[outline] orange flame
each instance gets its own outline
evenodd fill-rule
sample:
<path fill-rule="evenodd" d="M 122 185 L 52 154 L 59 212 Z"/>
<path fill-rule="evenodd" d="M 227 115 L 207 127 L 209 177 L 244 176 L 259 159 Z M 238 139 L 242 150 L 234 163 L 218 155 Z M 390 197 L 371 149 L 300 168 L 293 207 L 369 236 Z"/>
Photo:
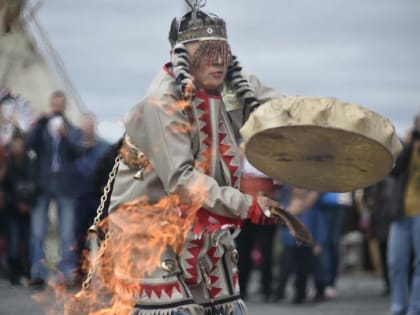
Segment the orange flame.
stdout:
<path fill-rule="evenodd" d="M 62 287 L 54 287 L 55 299 L 62 303 L 64 309 L 63 314 L 68 315 L 84 314 L 95 315 L 127 315 L 131 313 L 135 302 L 133 296 L 141 291 L 141 279 L 152 272 L 160 265 L 162 253 L 170 246 L 177 254 L 181 249 L 188 232 L 192 227 L 196 214 L 208 195 L 202 189 L 201 182 L 190 183 L 183 193 L 166 196 L 156 203 L 149 204 L 147 196 L 122 204 L 100 223 L 100 233 L 109 229 L 111 235 L 99 264 L 87 290 L 82 290 L 78 296 Z M 188 105 L 189 101 L 176 102 L 167 108 L 172 111 L 178 111 Z M 89 253 L 85 252 L 83 268 L 90 266 Z M 188 132 L 188 127 L 182 126 L 182 128 L 172 128 L 172 132 Z M 39 296 L 35 298 L 42 303 L 51 298 Z M 50 310 L 48 314 L 57 314 Z"/>
<path fill-rule="evenodd" d="M 200 208 L 206 194 L 199 189 L 200 185 L 194 185 L 196 188 L 189 189 L 188 204 L 181 201 L 179 195 L 172 195 L 162 198 L 157 204 L 149 204 L 145 197 L 128 202 L 121 206 L 100 223 L 100 230 L 110 229 L 111 236 L 100 262 L 88 289 L 82 291 L 76 296 L 63 285 L 49 283 L 49 288 L 45 291 L 32 297 L 37 301 L 48 308 L 47 315 L 59 314 L 72 315 L 127 315 L 131 313 L 135 302 L 133 296 L 141 291 L 141 279 L 154 271 L 156 267 L 160 266 L 162 253 L 170 247 L 177 253 L 179 253 L 185 240 L 187 233 L 191 228 L 197 212 Z M 57 306 L 64 309 L 57 311 Z"/>

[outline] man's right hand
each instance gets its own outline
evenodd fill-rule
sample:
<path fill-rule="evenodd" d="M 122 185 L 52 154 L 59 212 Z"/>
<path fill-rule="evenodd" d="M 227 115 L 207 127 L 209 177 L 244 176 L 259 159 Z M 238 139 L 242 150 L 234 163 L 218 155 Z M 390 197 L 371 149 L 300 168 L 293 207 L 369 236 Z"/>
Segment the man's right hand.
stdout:
<path fill-rule="evenodd" d="M 259 224 L 272 224 L 281 223 L 287 227 L 292 235 L 301 243 L 307 245 L 312 245 L 313 241 L 312 237 L 310 233 L 301 221 L 293 214 L 289 212 L 284 210 L 279 203 L 275 201 L 270 198 L 263 195 L 259 195 L 256 199 L 255 205 L 251 207 L 250 211 L 248 215 L 252 223 Z M 303 204 L 301 207 L 303 208 Z"/>
<path fill-rule="evenodd" d="M 281 207 L 280 203 L 279 203 L 268 197 L 262 194 L 259 194 L 257 197 L 257 202 L 258 206 L 262 209 L 265 209 L 271 207 Z"/>
<path fill-rule="evenodd" d="M 281 205 L 269 198 L 263 195 L 258 195 L 254 201 L 248 212 L 248 217 L 252 223 L 257 224 L 277 224 L 277 219 L 270 217 L 269 207 L 278 207 Z"/>

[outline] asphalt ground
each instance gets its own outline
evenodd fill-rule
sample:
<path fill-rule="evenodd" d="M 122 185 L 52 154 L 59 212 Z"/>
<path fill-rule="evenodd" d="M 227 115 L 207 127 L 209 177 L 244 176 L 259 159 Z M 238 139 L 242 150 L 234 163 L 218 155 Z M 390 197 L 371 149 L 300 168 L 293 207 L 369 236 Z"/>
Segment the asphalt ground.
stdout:
<path fill-rule="evenodd" d="M 293 305 L 290 301 L 292 288 L 289 286 L 287 292 L 287 298 L 282 303 L 267 303 L 263 302 L 257 291 L 258 275 L 254 275 L 250 288 L 250 298 L 246 301 L 250 315 L 343 315 L 384 315 L 388 313 L 389 298 L 381 295 L 382 289 L 382 283 L 380 279 L 366 274 L 354 274 L 352 275 L 341 275 L 338 282 L 338 294 L 335 300 L 318 303 L 305 303 L 301 305 Z M 43 294 L 44 302 L 50 306 L 50 312 L 45 311 L 38 302 L 34 300 L 39 292 L 22 286 L 12 286 L 6 279 L 0 279 L 0 315 L 42 315 L 46 314 L 50 315 L 61 314 L 61 311 L 54 311 L 54 309 L 60 309 L 60 301 L 54 297 L 50 288 L 44 289 Z"/>

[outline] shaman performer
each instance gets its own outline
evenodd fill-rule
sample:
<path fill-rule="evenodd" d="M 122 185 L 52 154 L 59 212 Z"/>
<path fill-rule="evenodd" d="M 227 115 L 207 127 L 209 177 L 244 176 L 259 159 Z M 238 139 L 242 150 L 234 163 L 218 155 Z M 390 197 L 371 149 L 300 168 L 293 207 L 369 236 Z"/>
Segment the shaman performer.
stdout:
<path fill-rule="evenodd" d="M 134 305 L 131 314 L 248 314 L 239 294 L 237 261 L 238 257 L 233 236 L 243 220 L 248 219 L 255 223 L 274 223 L 279 219 L 270 218 L 269 207 L 278 206 L 276 202 L 265 196 L 252 197 L 239 191 L 240 167 L 241 163 L 238 142 L 239 129 L 252 110 L 262 103 L 272 99 L 282 97 L 281 93 L 262 85 L 256 77 L 244 75 L 227 41 L 225 22 L 216 15 L 202 12 L 203 1 L 196 1 L 192 4 L 187 1 L 192 9 L 179 19 L 174 19 L 170 27 L 171 62 L 167 63 L 152 82 L 143 100 L 131 110 L 125 121 L 126 135 L 122 148 L 123 153 L 115 179 L 110 208 L 110 226 L 115 276 L 122 285 L 114 291 L 121 295 L 133 293 Z M 167 246 L 159 255 L 158 264 L 150 268 L 144 264 L 160 243 L 155 238 L 172 222 L 167 213 L 176 213 L 180 218 L 191 219 L 191 223 L 185 235 L 175 235 L 183 242 L 177 246 Z M 132 250 L 127 259 L 123 257 L 121 246 L 137 242 L 141 249 Z M 137 265 L 140 274 L 136 274 L 121 262 L 125 259 L 130 266 Z M 147 220 L 159 216 L 160 230 Z M 163 207 L 163 200 L 168 200 L 169 207 Z M 129 209 L 130 214 L 125 217 L 123 209 Z M 139 223 L 136 214 L 145 221 Z"/>

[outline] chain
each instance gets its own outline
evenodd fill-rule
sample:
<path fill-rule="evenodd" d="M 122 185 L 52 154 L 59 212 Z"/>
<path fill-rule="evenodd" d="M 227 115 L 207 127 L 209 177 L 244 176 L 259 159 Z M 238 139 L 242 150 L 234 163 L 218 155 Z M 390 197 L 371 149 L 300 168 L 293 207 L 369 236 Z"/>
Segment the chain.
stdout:
<path fill-rule="evenodd" d="M 109 191 L 110 193 L 112 183 L 114 180 L 118 169 L 119 163 L 122 159 L 121 154 L 118 154 L 115 160 L 114 166 L 109 174 L 107 183 L 105 187 L 102 195 L 100 199 L 100 203 L 97 209 L 97 213 L 95 217 L 92 225 L 89 229 L 89 233 L 97 233 L 97 228 L 104 209 L 105 204 L 108 199 Z M 86 278 L 82 284 L 82 291 L 88 290 L 91 280 L 93 276 L 108 245 L 109 240 L 111 235 L 109 230 L 108 230 L 102 243 L 91 264 Z"/>
<path fill-rule="evenodd" d="M 109 231 L 107 231 L 104 241 L 101 244 L 100 248 L 96 254 L 94 259 L 90 267 L 87 275 L 85 280 L 83 281 L 82 286 L 82 291 L 87 291 L 89 288 L 92 278 L 95 273 L 103 255 L 106 249 L 111 235 Z"/>
<path fill-rule="evenodd" d="M 101 216 L 102 216 L 104 207 L 106 202 L 108 198 L 109 193 L 111 189 L 111 185 L 116 175 L 118 168 L 119 163 L 122 159 L 122 157 L 120 154 L 115 158 L 115 162 L 111 171 L 109 175 L 107 183 L 105 187 L 102 195 L 100 199 L 100 204 L 97 209 L 97 214 L 95 218 L 94 217 L 93 225 L 96 226 L 99 224 Z"/>

